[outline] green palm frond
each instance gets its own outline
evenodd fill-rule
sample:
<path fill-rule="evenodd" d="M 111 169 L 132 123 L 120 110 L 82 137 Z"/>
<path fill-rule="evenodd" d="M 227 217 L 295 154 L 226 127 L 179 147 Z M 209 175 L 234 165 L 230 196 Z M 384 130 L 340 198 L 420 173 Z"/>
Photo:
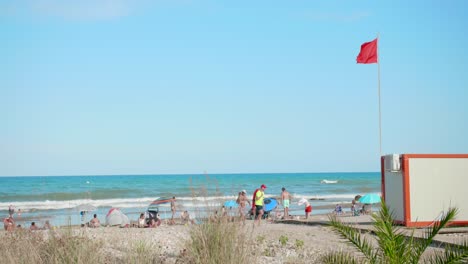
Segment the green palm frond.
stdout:
<path fill-rule="evenodd" d="M 346 225 L 337 220 L 336 216 L 330 215 L 329 217 L 330 223 L 329 223 L 333 230 L 346 239 L 353 245 L 372 263 L 376 263 L 377 259 L 377 252 L 374 251 L 371 245 L 365 238 L 361 237 L 361 234 L 354 228 L 348 225 Z"/>
<path fill-rule="evenodd" d="M 378 244 L 378 248 L 373 248 L 368 240 L 364 239 L 356 228 L 341 222 L 333 215 L 329 216 L 329 223 L 332 228 L 336 232 L 359 250 L 364 256 L 364 258 L 354 258 L 343 253 L 330 253 L 324 257 L 325 263 L 356 263 L 364 261 L 371 263 L 384 263 L 397 264 L 410 263 L 417 264 L 421 261 L 431 263 L 468 263 L 468 242 L 466 241 L 460 245 L 455 245 L 447 246 L 443 253 L 439 252 L 435 252 L 432 256 L 422 260 L 422 255 L 431 244 L 436 236 L 448 223 L 454 219 L 458 212 L 457 208 L 449 208 L 447 212 L 437 221 L 433 227 L 426 229 L 422 238 L 416 237 L 414 228 L 411 234 L 406 234 L 403 229 L 394 224 L 394 215 L 387 206 L 383 200 L 378 214 L 373 215 L 373 232 L 375 233 Z"/>
<path fill-rule="evenodd" d="M 360 262 L 353 256 L 347 253 L 341 252 L 334 252 L 323 255 L 321 258 L 321 261 L 326 264 L 356 264 Z"/>
<path fill-rule="evenodd" d="M 379 247 L 385 257 L 386 261 L 390 263 L 402 263 L 402 261 L 406 260 L 411 253 L 411 246 L 413 242 L 412 239 L 408 240 L 399 227 L 398 227 L 393 224 L 394 214 L 389 209 L 386 205 L 382 200 L 381 209 L 377 215 L 373 215 L 374 223 L 374 231 L 377 237 Z"/>
<path fill-rule="evenodd" d="M 445 227 L 448 223 L 454 219 L 458 212 L 458 208 L 449 208 L 447 212 L 447 213 L 442 214 L 440 221 L 436 221 L 432 227 L 433 228 L 428 228 L 425 230 L 423 239 L 418 243 L 415 244 L 414 249 L 414 253 L 412 257 L 414 261 L 421 258 L 422 255 L 426 249 L 430 246 L 433 241 L 434 237 L 439 233 L 441 229 Z"/>
<path fill-rule="evenodd" d="M 451 263 L 467 263 L 468 261 L 468 241 L 464 241 L 461 245 L 450 245 L 446 247 L 445 246 L 445 250 L 443 254 L 438 254 L 431 257 L 428 261 L 430 263 L 442 264 L 443 262 L 444 264 Z"/>

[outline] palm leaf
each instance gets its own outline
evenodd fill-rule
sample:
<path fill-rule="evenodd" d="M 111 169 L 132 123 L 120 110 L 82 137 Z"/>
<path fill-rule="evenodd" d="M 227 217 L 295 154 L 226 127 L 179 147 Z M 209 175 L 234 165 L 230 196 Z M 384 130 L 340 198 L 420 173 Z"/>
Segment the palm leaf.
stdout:
<path fill-rule="evenodd" d="M 329 224 L 333 229 L 336 232 L 357 248 L 371 263 L 377 263 L 377 252 L 375 252 L 370 244 L 365 238 L 361 237 L 361 234 L 354 228 L 348 225 L 346 225 L 337 220 L 336 216 L 330 215 L 329 218 L 330 221 Z"/>
<path fill-rule="evenodd" d="M 449 245 L 445 247 L 445 250 L 443 254 L 437 254 L 431 257 L 428 262 L 431 263 L 441 264 L 444 263 L 464 263 L 468 262 L 468 241 L 464 241 L 461 245 Z"/>
<path fill-rule="evenodd" d="M 412 257 L 414 261 L 420 259 L 425 250 L 430 246 L 433 241 L 434 237 L 439 233 L 441 229 L 445 227 L 448 223 L 454 219 L 458 212 L 458 208 L 449 208 L 447 212 L 448 213 L 443 214 L 440 221 L 436 221 L 432 227 L 433 228 L 428 228 L 425 230 L 423 238 L 420 242 L 415 245 L 414 249 L 414 253 Z"/>
<path fill-rule="evenodd" d="M 324 255 L 321 257 L 321 261 L 326 264 L 356 264 L 360 262 L 353 256 L 347 253 L 341 252 L 331 252 L 333 253 L 328 253 Z"/>
<path fill-rule="evenodd" d="M 411 253 L 411 248 L 412 240 L 408 240 L 399 227 L 395 226 L 393 223 L 394 215 L 387 206 L 382 199 L 381 209 L 377 215 L 373 215 L 374 223 L 374 233 L 376 234 L 380 250 L 383 255 L 386 262 L 393 263 L 402 263 L 409 258 L 408 257 Z"/>

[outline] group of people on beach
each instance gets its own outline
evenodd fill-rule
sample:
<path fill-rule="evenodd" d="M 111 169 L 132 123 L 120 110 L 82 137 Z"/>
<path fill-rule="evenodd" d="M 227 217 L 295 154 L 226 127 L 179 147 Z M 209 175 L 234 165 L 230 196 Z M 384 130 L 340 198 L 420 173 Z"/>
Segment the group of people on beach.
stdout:
<path fill-rule="evenodd" d="M 253 216 L 255 220 L 253 223 L 259 225 L 261 220 L 267 212 L 265 210 L 265 195 L 266 185 L 262 184 L 259 188 L 255 190 L 252 199 L 252 204 L 247 197 L 245 189 L 239 192 L 236 202 L 239 206 L 239 215 L 243 223 L 245 220 L 247 204 L 252 206 L 250 210 L 249 214 Z M 283 217 L 279 214 L 276 216 L 285 219 L 290 219 L 291 217 L 289 210 L 291 204 L 292 198 L 291 194 L 287 191 L 285 187 L 282 187 L 280 197 L 280 202 L 283 208 Z M 304 198 L 299 200 L 299 205 L 304 205 L 305 217 L 307 219 L 312 211 L 312 207 L 308 200 Z"/>
<path fill-rule="evenodd" d="M 4 230 L 9 231 L 13 231 L 16 229 L 23 229 L 22 225 L 20 224 L 16 224 L 15 220 L 14 219 L 15 211 L 15 207 L 11 204 L 8 209 L 9 216 L 3 219 L 4 229 Z M 29 230 L 33 231 L 38 230 L 42 230 L 51 229 L 52 227 L 50 224 L 49 220 L 46 220 L 43 226 L 39 227 L 33 220 L 30 225 Z M 19 209 L 16 213 L 17 218 L 21 221 L 21 209 Z"/>

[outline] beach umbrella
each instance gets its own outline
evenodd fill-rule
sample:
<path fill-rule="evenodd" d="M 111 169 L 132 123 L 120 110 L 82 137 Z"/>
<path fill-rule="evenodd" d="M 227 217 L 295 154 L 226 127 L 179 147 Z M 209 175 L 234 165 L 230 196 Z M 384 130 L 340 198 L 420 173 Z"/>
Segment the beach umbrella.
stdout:
<path fill-rule="evenodd" d="M 159 205 L 166 204 L 171 202 L 171 198 L 159 198 L 150 203 L 149 207 L 148 205 L 148 210 L 154 209 L 159 210 Z"/>
<path fill-rule="evenodd" d="M 152 205 L 156 205 L 169 203 L 171 202 L 171 198 L 159 198 L 155 200 L 150 204 L 150 206 Z"/>
<path fill-rule="evenodd" d="M 264 210 L 265 212 L 269 212 L 277 207 L 278 203 L 276 199 L 274 198 L 265 198 L 264 201 Z"/>
<path fill-rule="evenodd" d="M 354 199 L 356 201 L 357 201 L 363 196 L 359 195 L 356 195 Z"/>
<path fill-rule="evenodd" d="M 232 200 L 228 200 L 230 201 L 226 201 L 224 204 L 225 207 L 238 207 L 238 203 L 237 205 L 236 201 Z"/>
<path fill-rule="evenodd" d="M 380 195 L 376 194 L 367 194 L 363 196 L 359 199 L 360 204 L 361 203 L 368 204 L 380 203 L 381 202 L 381 198 Z"/>
<path fill-rule="evenodd" d="M 94 206 L 90 204 L 81 204 L 73 208 L 76 211 L 82 212 L 83 211 L 94 211 L 98 209 Z"/>

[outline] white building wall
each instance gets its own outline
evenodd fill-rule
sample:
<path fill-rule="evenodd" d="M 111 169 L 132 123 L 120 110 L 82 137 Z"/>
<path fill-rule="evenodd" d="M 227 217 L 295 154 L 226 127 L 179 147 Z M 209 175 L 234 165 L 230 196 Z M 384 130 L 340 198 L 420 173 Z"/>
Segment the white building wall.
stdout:
<path fill-rule="evenodd" d="M 385 201 L 387 205 L 394 214 L 394 220 L 400 221 L 404 221 L 404 211 L 403 188 L 403 177 L 401 171 L 397 172 L 391 172 L 385 171 L 385 180 L 384 184 L 385 188 Z"/>
<path fill-rule="evenodd" d="M 455 221 L 468 221 L 468 159 L 460 158 L 409 158 L 409 165 L 410 202 L 411 214 L 411 222 L 422 221 L 432 221 L 439 217 L 441 212 L 446 210 L 450 207 L 457 207 L 459 212 Z"/>

